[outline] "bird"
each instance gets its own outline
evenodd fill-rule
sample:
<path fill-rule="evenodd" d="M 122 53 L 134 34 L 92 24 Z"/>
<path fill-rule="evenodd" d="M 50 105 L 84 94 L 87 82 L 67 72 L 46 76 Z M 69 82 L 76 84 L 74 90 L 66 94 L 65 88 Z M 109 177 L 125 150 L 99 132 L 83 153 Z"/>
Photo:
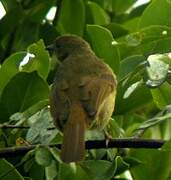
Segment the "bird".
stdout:
<path fill-rule="evenodd" d="M 63 162 L 67 163 L 83 161 L 85 156 L 85 135 L 86 129 L 96 129 L 103 130 L 107 124 L 108 124 L 114 110 L 117 85 L 116 76 L 113 71 L 102 59 L 98 58 L 91 48 L 88 42 L 87 42 L 82 38 L 76 35 L 68 34 L 57 37 L 53 44 L 49 45 L 47 49 L 55 54 L 60 63 L 57 68 L 53 84 L 50 93 L 50 111 L 54 121 L 55 126 L 64 133 L 61 151 L 61 158 Z"/>

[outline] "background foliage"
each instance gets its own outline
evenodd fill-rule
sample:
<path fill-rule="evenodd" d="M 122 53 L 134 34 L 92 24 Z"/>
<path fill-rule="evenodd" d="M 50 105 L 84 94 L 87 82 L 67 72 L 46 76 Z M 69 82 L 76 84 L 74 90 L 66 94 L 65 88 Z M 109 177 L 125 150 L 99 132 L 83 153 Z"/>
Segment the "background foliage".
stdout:
<path fill-rule="evenodd" d="M 55 69 L 57 65 L 54 57 L 51 58 L 45 48 L 45 46 L 53 42 L 56 37 L 67 33 L 79 35 L 89 42 L 92 48 L 99 57 L 109 64 L 117 76 L 118 82 L 116 105 L 115 111 L 108 129 L 110 133 L 113 137 L 138 137 L 170 140 L 171 136 L 171 82 L 170 78 L 171 56 L 169 53 L 171 50 L 171 0 L 153 0 L 146 4 L 136 7 L 133 6 L 136 0 L 62 0 L 51 0 L 47 1 L 43 0 L 1 0 L 7 14 L 0 21 L 0 121 L 1 125 L 0 134 L 0 148 L 33 144 L 41 144 L 60 143 L 62 135 L 58 130 L 54 129 L 48 130 L 47 128 L 53 127 L 48 105 L 49 90 L 53 80 Z M 37 148 L 29 152 L 23 157 L 22 155 L 12 158 L 0 159 L 0 179 L 14 179 L 18 180 L 29 179 L 49 180 L 80 179 L 104 180 L 115 179 L 129 179 L 128 174 L 134 179 L 139 180 L 167 180 L 171 179 L 171 148 L 170 141 L 159 150 L 145 149 L 110 149 L 92 150 L 87 153 L 85 161 L 79 164 L 67 164 L 61 163 L 58 150 L 54 148 Z M 29 129 L 6 129 L 2 128 L 4 123 L 12 125 L 29 126 Z M 99 132 L 87 132 L 87 139 L 96 139 L 105 138 Z M 46 15 L 52 7 L 57 7 L 57 11 L 53 20 L 49 20 Z M 157 54 L 154 56 L 148 56 L 153 54 Z"/>

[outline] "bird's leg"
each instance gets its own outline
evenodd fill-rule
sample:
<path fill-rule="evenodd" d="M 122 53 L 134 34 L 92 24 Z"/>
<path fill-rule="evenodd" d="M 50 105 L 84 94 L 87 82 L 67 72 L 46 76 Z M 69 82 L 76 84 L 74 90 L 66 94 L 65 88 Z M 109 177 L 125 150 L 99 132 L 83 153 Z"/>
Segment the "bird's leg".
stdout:
<path fill-rule="evenodd" d="M 108 132 L 107 129 L 105 129 L 103 130 L 105 139 L 106 148 L 108 148 L 109 141 L 113 138 L 112 137 Z"/>

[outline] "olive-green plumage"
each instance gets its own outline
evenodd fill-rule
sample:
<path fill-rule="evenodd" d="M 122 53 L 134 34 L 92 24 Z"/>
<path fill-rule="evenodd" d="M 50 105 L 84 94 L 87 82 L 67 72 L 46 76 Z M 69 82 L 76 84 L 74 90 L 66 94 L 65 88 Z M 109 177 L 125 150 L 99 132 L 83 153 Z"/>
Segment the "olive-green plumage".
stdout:
<path fill-rule="evenodd" d="M 91 49 L 87 42 L 79 37 L 71 35 L 65 35 L 57 38 L 53 46 L 54 51 L 61 63 L 57 69 L 55 78 L 50 97 L 51 113 L 54 119 L 54 123 L 60 130 L 64 131 L 64 139 L 63 141 L 61 157 L 64 162 L 76 162 L 82 160 L 84 157 L 85 146 L 84 139 L 85 129 L 91 127 L 101 129 L 103 129 L 108 122 L 111 116 L 114 109 L 115 100 L 116 92 L 116 78 L 110 67 L 97 57 Z"/>

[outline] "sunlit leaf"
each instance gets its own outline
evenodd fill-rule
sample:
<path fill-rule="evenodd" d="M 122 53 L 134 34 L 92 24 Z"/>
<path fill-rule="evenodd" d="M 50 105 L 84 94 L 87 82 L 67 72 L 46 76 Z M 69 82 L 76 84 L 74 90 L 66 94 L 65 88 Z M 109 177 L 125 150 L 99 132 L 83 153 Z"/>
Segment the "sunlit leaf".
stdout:
<path fill-rule="evenodd" d="M 33 44 L 28 47 L 28 52 L 31 54 L 33 54 L 33 57 L 31 58 L 27 64 L 22 67 L 22 71 L 30 72 L 35 71 L 37 71 L 40 76 L 44 79 L 46 79 L 48 75 L 50 67 L 49 59 L 50 59 L 48 52 L 45 50 L 45 46 L 42 40 L 38 41 L 38 42 Z"/>
<path fill-rule="evenodd" d="M 56 136 L 58 132 L 57 129 L 48 130 L 48 128 L 53 127 L 52 120 L 52 118 L 50 114 L 49 109 L 45 108 L 43 109 L 32 116 L 28 119 L 28 123 L 31 127 L 28 131 L 26 135 L 26 140 L 29 142 L 33 144 L 37 143 L 41 143 L 46 144 L 50 143 L 52 139 Z"/>
<path fill-rule="evenodd" d="M 150 79 L 146 82 L 149 86 L 153 87 L 161 85 L 162 82 L 163 84 L 163 80 L 165 80 L 168 73 L 169 65 L 162 61 L 162 59 L 169 59 L 171 60 L 167 55 L 157 54 L 155 55 L 150 55 L 147 60 L 149 62 L 149 66 L 147 66 L 147 70 L 149 78 Z"/>

